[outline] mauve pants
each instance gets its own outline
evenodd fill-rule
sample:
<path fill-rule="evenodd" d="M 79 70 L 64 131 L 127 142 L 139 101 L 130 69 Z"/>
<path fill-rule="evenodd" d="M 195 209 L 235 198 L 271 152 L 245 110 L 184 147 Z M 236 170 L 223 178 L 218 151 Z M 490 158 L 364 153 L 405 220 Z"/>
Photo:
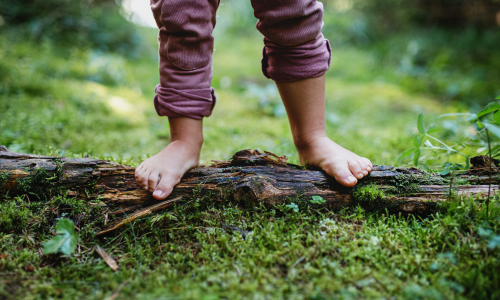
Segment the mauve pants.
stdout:
<path fill-rule="evenodd" d="M 198 119 L 211 115 L 216 99 L 211 85 L 212 75 L 212 57 L 214 42 L 212 34 L 216 21 L 216 13 L 220 0 L 151 0 L 151 7 L 159 29 L 160 84 L 156 86 L 155 109 L 160 116 L 178 117 L 182 116 Z M 323 75 L 329 69 L 331 52 L 328 42 L 321 34 L 323 10 L 323 5 L 315 0 L 251 0 L 255 17 L 258 18 L 257 28 L 264 36 L 264 45 L 262 63 L 262 70 L 265 76 L 277 82 L 291 82 Z"/>

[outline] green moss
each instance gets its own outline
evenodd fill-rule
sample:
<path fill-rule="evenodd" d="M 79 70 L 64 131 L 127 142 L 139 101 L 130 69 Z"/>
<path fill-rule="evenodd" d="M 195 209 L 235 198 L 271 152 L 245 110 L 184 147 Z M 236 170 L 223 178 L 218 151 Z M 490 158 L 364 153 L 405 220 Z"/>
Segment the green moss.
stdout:
<path fill-rule="evenodd" d="M 358 205 L 369 211 L 375 211 L 384 210 L 388 208 L 392 207 L 392 200 L 388 197 L 384 191 L 383 191 L 377 186 L 373 184 L 366 185 L 362 185 L 354 189 L 353 193 L 354 201 L 354 205 Z"/>
<path fill-rule="evenodd" d="M 420 185 L 434 185 L 432 184 L 442 185 L 446 184 L 447 180 L 439 177 L 434 176 L 429 173 L 423 173 L 419 174 L 401 174 L 395 177 L 388 182 L 392 187 L 387 190 L 387 195 L 400 196 L 406 196 L 414 194 L 420 192 Z"/>
<path fill-rule="evenodd" d="M 17 179 L 17 189 L 18 193 L 23 194 L 27 194 L 36 197 L 37 200 L 49 200 L 51 196 L 56 195 L 56 193 L 63 189 L 61 187 L 57 187 L 53 184 L 58 178 L 58 171 L 47 171 L 44 167 L 33 170 L 30 175 L 22 178 Z"/>
<path fill-rule="evenodd" d="M 8 181 L 9 175 L 9 173 L 7 172 L 0 172 L 0 189 L 2 188 L 4 184 Z"/>
<path fill-rule="evenodd" d="M 13 231 L 18 232 L 27 227 L 34 220 L 36 216 L 34 211 L 30 209 L 28 205 L 22 201 L 8 201 L 0 203 L 0 231 L 7 232 Z"/>
<path fill-rule="evenodd" d="M 361 186 L 353 192 L 353 194 L 357 200 L 365 202 L 368 202 L 380 200 L 386 197 L 385 193 L 381 190 L 375 185 L 370 184 L 368 185 Z"/>
<path fill-rule="evenodd" d="M 470 183 L 472 185 L 480 185 L 481 183 L 481 178 L 479 176 L 475 175 L 470 175 L 464 184 Z"/>

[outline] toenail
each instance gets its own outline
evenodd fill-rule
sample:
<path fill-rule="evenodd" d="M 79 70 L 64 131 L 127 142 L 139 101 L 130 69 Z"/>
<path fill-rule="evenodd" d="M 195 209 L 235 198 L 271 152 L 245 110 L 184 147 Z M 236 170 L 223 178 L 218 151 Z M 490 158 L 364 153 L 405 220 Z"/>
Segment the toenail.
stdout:
<path fill-rule="evenodd" d="M 359 173 L 358 176 L 359 177 L 363 177 L 364 176 L 363 173 Z"/>
<path fill-rule="evenodd" d="M 159 197 L 161 197 L 163 194 L 163 192 L 159 190 L 156 191 L 152 194 L 155 195 Z"/>
<path fill-rule="evenodd" d="M 356 178 L 352 176 L 350 176 L 347 178 L 347 182 L 351 183 L 356 181 Z"/>

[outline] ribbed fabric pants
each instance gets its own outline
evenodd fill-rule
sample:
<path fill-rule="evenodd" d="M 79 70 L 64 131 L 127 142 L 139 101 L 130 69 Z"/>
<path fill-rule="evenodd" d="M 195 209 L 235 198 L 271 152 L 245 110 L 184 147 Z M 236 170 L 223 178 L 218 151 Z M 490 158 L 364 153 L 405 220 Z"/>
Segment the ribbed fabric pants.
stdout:
<path fill-rule="evenodd" d="M 212 57 L 214 42 L 212 32 L 216 23 L 216 13 L 220 0 L 151 0 L 151 7 L 159 29 L 160 84 L 156 86 L 155 107 L 159 116 L 179 117 L 183 116 L 198 119 L 211 115 L 216 101 L 214 91 L 211 86 L 212 74 Z M 323 5 L 315 0 L 251 0 L 255 17 L 258 18 L 257 28 L 264 36 L 264 45 L 262 63 L 262 70 L 265 76 L 277 82 L 291 82 L 323 75 L 329 69 L 331 54 L 329 43 L 323 36 L 321 32 L 323 24 Z"/>

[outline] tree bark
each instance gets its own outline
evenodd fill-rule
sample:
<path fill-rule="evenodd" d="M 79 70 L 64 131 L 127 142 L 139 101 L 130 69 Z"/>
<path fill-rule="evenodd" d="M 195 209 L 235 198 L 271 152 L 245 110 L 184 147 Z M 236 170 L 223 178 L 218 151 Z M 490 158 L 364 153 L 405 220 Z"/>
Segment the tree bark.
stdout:
<path fill-rule="evenodd" d="M 286 163 L 286 156 L 277 156 L 269 152 L 261 153 L 256 150 L 243 150 L 236 153 L 230 161 L 215 161 L 212 165 L 195 168 L 188 171 L 166 201 L 156 201 L 150 193 L 140 188 L 135 181 L 134 173 L 135 168 L 110 161 L 86 158 L 69 158 L 22 154 L 12 152 L 0 145 L 0 195 L 14 196 L 28 194 L 39 199 L 59 193 L 66 193 L 70 196 L 93 201 L 100 198 L 114 213 L 126 212 L 129 216 L 108 225 L 99 234 L 111 232 L 138 218 L 168 207 L 176 203 L 198 197 L 206 197 L 212 201 L 230 201 L 251 207 L 260 203 L 270 207 L 293 201 L 297 203 L 311 201 L 313 196 L 320 196 L 327 201 L 316 206 L 337 209 L 358 204 L 370 210 L 386 210 L 392 213 L 427 215 L 432 212 L 438 203 L 447 199 L 451 191 L 460 195 L 471 195 L 477 197 L 486 197 L 490 176 L 484 175 L 485 165 L 478 165 L 464 174 L 454 176 L 451 184 L 448 176 L 444 177 L 414 168 L 398 168 L 390 166 L 376 166 L 370 175 L 359 181 L 356 188 L 345 188 L 322 171 L 308 169 L 295 165 Z M 383 198 L 360 194 L 361 186 L 371 185 L 383 192 Z M 492 177 L 493 191 L 498 190 L 498 172 Z M 472 161 L 484 161 L 480 159 Z"/>

